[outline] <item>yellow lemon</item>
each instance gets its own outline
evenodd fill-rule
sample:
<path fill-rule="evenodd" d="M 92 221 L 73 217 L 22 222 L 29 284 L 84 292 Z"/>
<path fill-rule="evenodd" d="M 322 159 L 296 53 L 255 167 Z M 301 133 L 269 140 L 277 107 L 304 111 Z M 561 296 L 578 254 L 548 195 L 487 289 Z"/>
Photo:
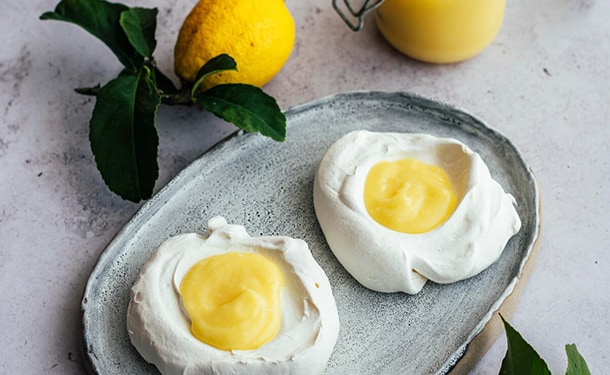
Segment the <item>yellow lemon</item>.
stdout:
<path fill-rule="evenodd" d="M 205 88 L 221 83 L 245 83 L 261 87 L 272 79 L 281 69 L 287 60 L 294 46 L 295 34 L 294 21 L 283 0 L 200 0 L 185 19 L 178 36 L 174 53 L 174 68 L 177 75 L 185 81 L 192 82 L 200 68 L 210 59 L 220 54 L 227 53 L 235 59 L 238 71 L 223 71 L 209 77 L 204 83 Z"/>

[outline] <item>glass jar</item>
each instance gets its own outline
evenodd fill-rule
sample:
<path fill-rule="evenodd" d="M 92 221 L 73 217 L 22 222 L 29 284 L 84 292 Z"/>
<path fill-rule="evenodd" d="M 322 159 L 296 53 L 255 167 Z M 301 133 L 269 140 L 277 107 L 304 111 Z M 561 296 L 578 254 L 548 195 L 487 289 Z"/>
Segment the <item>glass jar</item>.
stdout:
<path fill-rule="evenodd" d="M 470 58 L 482 51 L 493 41 L 500 29 L 503 20 L 506 0 L 378 0 L 372 3 L 367 0 L 360 11 L 354 11 L 347 0 L 343 0 L 352 15 L 359 19 L 359 26 L 351 28 L 358 31 L 362 26 L 362 20 L 365 13 L 374 9 L 376 22 L 381 33 L 388 42 L 405 55 L 423 61 L 433 63 L 453 63 Z M 333 0 L 333 6 L 347 23 L 347 18 Z"/>

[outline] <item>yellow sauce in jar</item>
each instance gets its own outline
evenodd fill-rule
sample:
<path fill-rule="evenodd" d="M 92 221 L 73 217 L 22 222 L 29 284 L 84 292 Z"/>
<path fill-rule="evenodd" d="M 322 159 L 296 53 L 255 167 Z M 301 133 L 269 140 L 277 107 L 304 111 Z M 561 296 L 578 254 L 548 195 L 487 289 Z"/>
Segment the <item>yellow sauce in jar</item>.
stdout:
<path fill-rule="evenodd" d="M 385 0 L 376 10 L 376 21 L 379 29 L 383 36 L 397 49 L 408 56 L 422 61 L 434 63 L 452 63 L 467 59 L 479 53 L 491 43 L 500 29 L 503 19 L 506 0 Z"/>

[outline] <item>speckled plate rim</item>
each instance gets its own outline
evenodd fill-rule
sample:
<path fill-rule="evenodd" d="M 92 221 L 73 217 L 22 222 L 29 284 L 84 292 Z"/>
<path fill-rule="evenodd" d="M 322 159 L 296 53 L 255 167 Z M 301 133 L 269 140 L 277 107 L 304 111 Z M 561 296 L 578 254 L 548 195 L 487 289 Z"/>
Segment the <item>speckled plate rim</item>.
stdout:
<path fill-rule="evenodd" d="M 510 318 L 514 312 L 519 299 L 536 260 L 541 227 L 540 212 L 541 208 L 539 187 L 531 168 L 525 161 L 518 149 L 510 140 L 489 126 L 482 120 L 460 107 L 410 92 L 374 91 L 363 90 L 340 93 L 323 97 L 304 104 L 291 107 L 284 111 L 289 126 L 292 117 L 337 99 L 349 100 L 351 98 L 375 97 L 381 100 L 396 96 L 423 101 L 428 101 L 431 105 L 442 106 L 471 118 L 480 126 L 480 130 L 505 141 L 508 146 L 512 148 L 519 159 L 519 164 L 526 172 L 533 185 L 535 211 L 533 232 L 520 263 L 518 273 L 508 284 L 502 294 L 472 331 L 464 342 L 439 369 L 435 374 L 458 374 L 467 373 L 485 353 L 497 338 L 502 329 L 497 319 L 493 320 L 494 314 L 503 313 L 503 317 Z M 177 175 L 148 201 L 142 205 L 134 215 L 117 233 L 101 253 L 84 288 L 81 304 L 82 352 L 85 367 L 90 374 L 101 374 L 96 355 L 91 349 L 87 340 L 87 305 L 92 285 L 98 280 L 101 265 L 115 258 L 120 250 L 115 244 L 125 234 L 145 223 L 149 216 L 154 215 L 180 187 L 179 182 L 193 163 L 215 152 L 226 143 L 237 137 L 256 135 L 237 130 L 212 146 Z"/>

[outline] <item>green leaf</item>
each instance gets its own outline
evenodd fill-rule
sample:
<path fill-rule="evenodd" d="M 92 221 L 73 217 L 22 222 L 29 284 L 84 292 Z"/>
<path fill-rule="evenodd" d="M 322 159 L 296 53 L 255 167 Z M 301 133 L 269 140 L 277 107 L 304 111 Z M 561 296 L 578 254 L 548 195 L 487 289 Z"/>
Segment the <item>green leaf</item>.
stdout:
<path fill-rule="evenodd" d="M 143 56 L 139 54 L 129 41 L 125 33 L 120 25 L 120 16 L 122 12 L 130 9 L 126 6 L 121 4 L 108 2 L 101 0 L 62 0 L 57 6 L 53 12 L 47 12 L 41 15 L 39 19 L 46 20 L 56 20 L 68 22 L 78 25 L 96 37 L 109 47 L 123 65 L 132 72 L 136 72 L 143 62 Z"/>
<path fill-rule="evenodd" d="M 221 54 L 209 60 L 201 67 L 196 76 L 193 85 L 191 89 L 191 97 L 195 97 L 200 85 L 204 79 L 210 75 L 221 71 L 232 70 L 237 70 L 237 65 L 234 59 L 230 55 L 226 54 Z"/>
<path fill-rule="evenodd" d="M 156 18 L 158 13 L 158 9 L 138 8 L 131 8 L 122 12 L 120 16 L 120 24 L 132 46 L 142 55 L 151 59 L 157 43 L 155 38 L 156 26 Z"/>
<path fill-rule="evenodd" d="M 277 141 L 284 141 L 286 133 L 286 119 L 277 104 L 274 98 L 266 94 L 259 87 L 243 84 L 220 84 L 196 95 L 196 102 L 204 109 L 248 132 L 258 132 Z"/>
<path fill-rule="evenodd" d="M 591 373 L 585 360 L 578 351 L 575 344 L 567 344 L 565 348 L 567 354 L 568 360 L 568 366 L 566 371 L 566 375 L 590 375 Z"/>
<path fill-rule="evenodd" d="M 136 202 L 151 196 L 158 173 L 157 157 L 158 137 L 154 123 L 156 111 L 161 101 L 154 82 L 154 72 L 145 65 L 137 74 L 121 76 L 109 82 L 99 91 L 90 124 L 90 138 L 91 146 L 99 170 L 104 180 L 111 190 L 123 198 Z"/>
<path fill-rule="evenodd" d="M 508 346 L 506 355 L 502 363 L 500 371 L 500 375 L 549 375 L 551 374 L 545 362 L 538 354 L 523 338 L 512 326 L 501 317 L 505 327 Z"/>

